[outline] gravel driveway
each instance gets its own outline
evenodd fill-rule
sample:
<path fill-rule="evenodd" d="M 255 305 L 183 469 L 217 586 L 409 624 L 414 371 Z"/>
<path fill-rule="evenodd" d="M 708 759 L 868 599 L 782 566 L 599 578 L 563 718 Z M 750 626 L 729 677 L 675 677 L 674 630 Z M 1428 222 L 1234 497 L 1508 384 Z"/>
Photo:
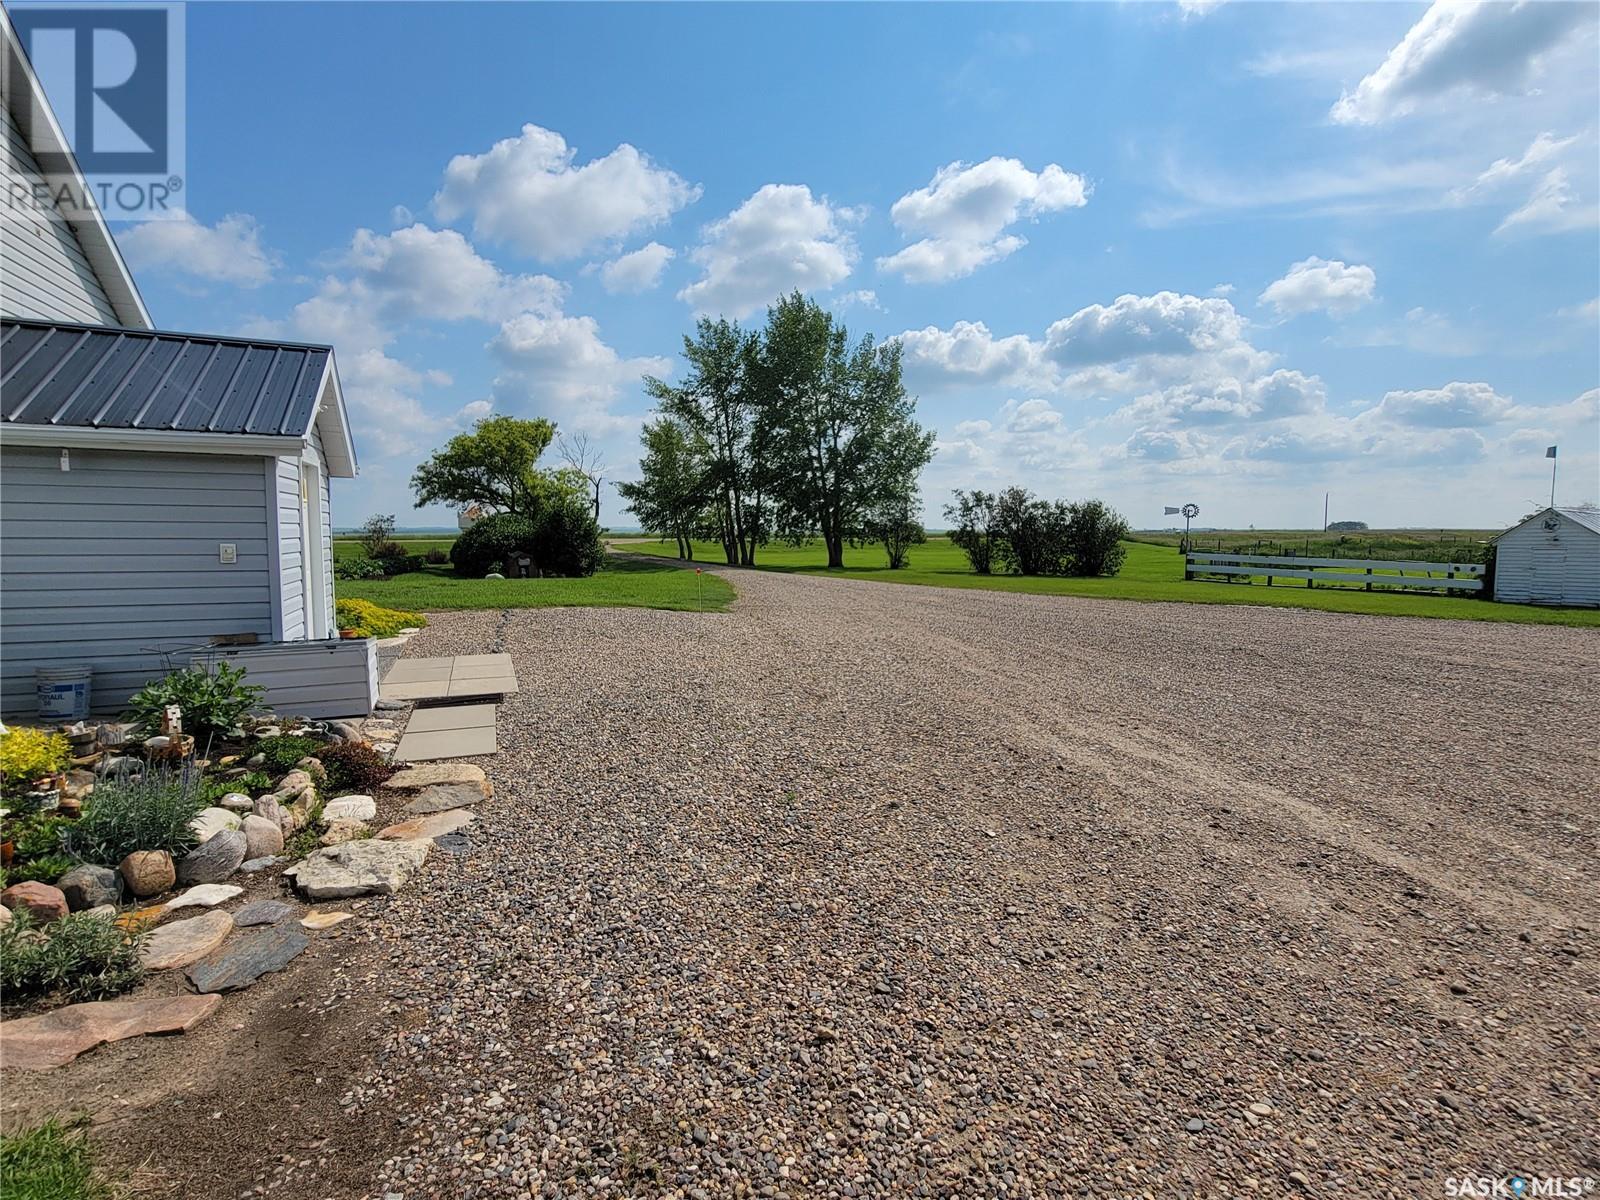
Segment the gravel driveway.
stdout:
<path fill-rule="evenodd" d="M 524 690 L 501 708 L 502 754 L 483 761 L 496 786 L 465 857 L 435 853 L 424 881 L 388 906 L 391 1002 L 406 1018 L 384 1057 L 345 1097 L 350 1109 L 392 1113 L 404 1151 L 377 1165 L 375 1196 L 1184 1196 L 1332 1194 L 1444 1196 L 1447 1176 L 1600 1175 L 1599 763 L 1597 637 L 1587 631 L 1215 606 L 1155 605 L 919 588 L 745 572 L 726 614 L 586 609 L 444 614 L 406 648 L 412 656 L 509 650 Z"/>

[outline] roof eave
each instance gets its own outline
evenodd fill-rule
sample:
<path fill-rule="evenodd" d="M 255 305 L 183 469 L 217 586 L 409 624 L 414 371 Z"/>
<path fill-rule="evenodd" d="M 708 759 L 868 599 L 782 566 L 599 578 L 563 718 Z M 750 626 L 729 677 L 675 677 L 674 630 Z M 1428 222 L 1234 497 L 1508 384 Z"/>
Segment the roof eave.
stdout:
<path fill-rule="evenodd" d="M 360 473 L 347 410 L 336 366 L 334 354 L 330 352 L 325 364 L 323 380 L 319 392 L 319 402 L 312 424 L 322 435 L 324 464 L 330 477 L 355 478 Z"/>
<path fill-rule="evenodd" d="M 124 450 L 151 453 L 204 453 L 251 457 L 274 457 L 299 453 L 306 440 L 301 436 L 203 432 L 166 429 L 135 429 L 45 425 L 6 422 L 0 425 L 0 445 L 71 449 Z"/>

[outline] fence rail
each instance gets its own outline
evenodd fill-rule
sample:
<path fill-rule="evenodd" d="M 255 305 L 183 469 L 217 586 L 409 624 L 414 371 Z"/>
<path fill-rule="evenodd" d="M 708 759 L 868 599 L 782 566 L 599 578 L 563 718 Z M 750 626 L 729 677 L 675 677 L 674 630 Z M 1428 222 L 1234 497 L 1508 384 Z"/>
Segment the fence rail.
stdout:
<path fill-rule="evenodd" d="M 1402 560 L 1310 558 L 1209 552 L 1185 554 L 1185 580 L 1191 580 L 1200 575 L 1224 576 L 1230 581 L 1252 583 L 1255 577 L 1264 577 L 1269 587 L 1275 579 L 1304 580 L 1307 587 L 1315 587 L 1317 583 L 1360 584 L 1369 592 L 1375 583 L 1383 587 L 1409 589 L 1479 591 L 1483 589 L 1484 564 Z"/>

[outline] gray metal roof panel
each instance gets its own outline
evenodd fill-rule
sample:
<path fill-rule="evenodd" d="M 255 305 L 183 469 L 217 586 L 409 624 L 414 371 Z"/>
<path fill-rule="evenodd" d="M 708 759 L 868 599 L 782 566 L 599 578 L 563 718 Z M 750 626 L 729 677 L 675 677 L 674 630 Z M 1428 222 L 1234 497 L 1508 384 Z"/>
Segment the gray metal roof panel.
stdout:
<path fill-rule="evenodd" d="M 7 318 L 0 322 L 0 413 L 6 423 L 118 429 L 159 429 L 306 436 L 310 428 L 331 349 L 323 346 Z"/>

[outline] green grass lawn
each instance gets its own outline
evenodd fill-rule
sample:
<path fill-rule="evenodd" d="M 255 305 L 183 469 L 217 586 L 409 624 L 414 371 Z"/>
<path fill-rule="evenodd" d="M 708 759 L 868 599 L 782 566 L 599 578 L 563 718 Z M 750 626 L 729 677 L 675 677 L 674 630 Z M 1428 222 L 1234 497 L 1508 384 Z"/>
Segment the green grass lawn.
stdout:
<path fill-rule="evenodd" d="M 760 569 L 865 579 L 877 582 L 1149 601 L 1264 605 L 1359 613 L 1600 627 L 1600 611 L 1589 609 L 1542 608 L 1459 597 L 1320 586 L 1307 589 L 1297 581 L 1281 580 L 1269 588 L 1263 582 L 1237 583 L 1183 581 L 1183 559 L 1175 548 L 1139 542 L 1126 542 L 1127 558 L 1119 575 L 1099 579 L 975 575 L 962 552 L 942 537 L 911 549 L 908 568 L 889 572 L 881 547 L 846 548 L 844 569 L 828 572 L 820 542 L 795 547 L 776 544 L 759 549 L 756 560 Z M 672 542 L 620 542 L 616 548 L 672 558 L 676 549 Z M 695 543 L 696 560 L 718 564 L 724 559 L 719 544 Z"/>
<path fill-rule="evenodd" d="M 397 535 L 393 540 L 401 545 L 411 554 L 424 555 L 429 551 L 435 549 L 447 552 L 456 539 L 449 535 Z M 340 535 L 333 538 L 333 552 L 336 560 L 364 556 L 365 552 L 358 537 L 347 535 Z"/>
<path fill-rule="evenodd" d="M 62 1124 L 52 1120 L 39 1127 L 0 1137 L 0 1196 L 7 1200 L 97 1200 L 110 1195 L 110 1189 L 95 1175 L 91 1153 L 81 1123 Z"/>
<path fill-rule="evenodd" d="M 457 577 L 448 565 L 402 574 L 387 580 L 335 581 L 335 591 L 339 598 L 358 598 L 401 611 L 439 611 L 578 606 L 644 607 L 690 611 L 722 611 L 734 596 L 734 588 L 722 578 L 679 567 L 676 563 L 610 559 L 592 578 L 564 578 L 486 580 Z"/>

